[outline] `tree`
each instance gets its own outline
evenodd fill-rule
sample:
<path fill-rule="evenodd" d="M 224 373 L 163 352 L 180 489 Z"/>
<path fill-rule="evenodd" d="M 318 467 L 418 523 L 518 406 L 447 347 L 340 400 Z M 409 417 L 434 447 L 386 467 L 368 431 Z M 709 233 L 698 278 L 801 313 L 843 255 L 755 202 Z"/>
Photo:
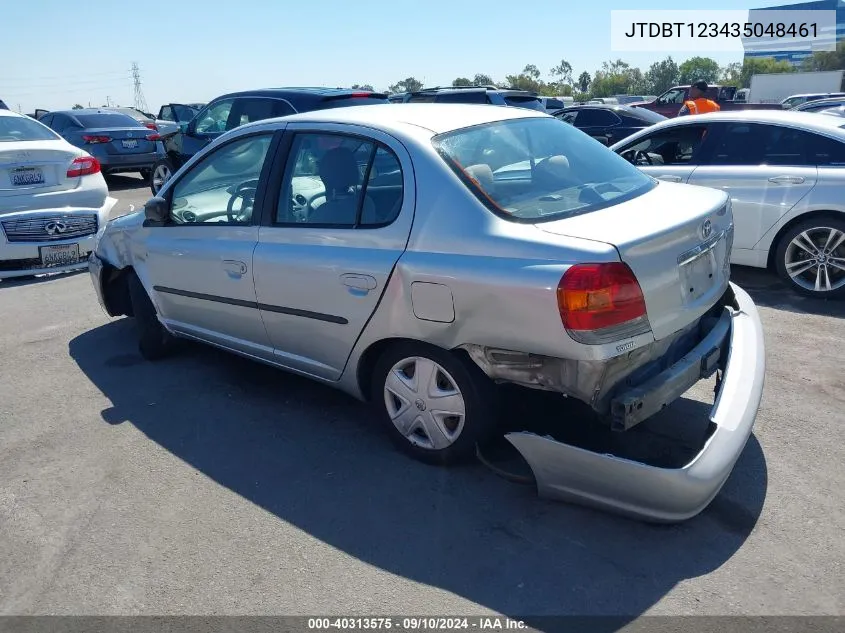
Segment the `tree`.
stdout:
<path fill-rule="evenodd" d="M 390 86 L 388 90 L 392 93 L 414 92 L 419 90 L 423 87 L 423 83 L 413 77 L 409 77 Z"/>
<path fill-rule="evenodd" d="M 72 108 L 73 110 L 84 109 L 84 105 L 83 107 L 82 105 L 77 103 Z"/>
<path fill-rule="evenodd" d="M 788 73 L 795 70 L 789 62 L 785 61 L 778 61 L 773 58 L 746 58 L 743 63 L 738 87 L 743 88 L 750 87 L 751 79 L 755 74 Z"/>
<path fill-rule="evenodd" d="M 741 83 L 741 79 L 743 64 L 739 62 L 734 62 L 727 65 L 720 70 L 719 79 L 723 85 L 732 86 L 739 86 Z"/>
<path fill-rule="evenodd" d="M 589 72 L 585 71 L 580 74 L 578 78 L 577 85 L 581 93 L 586 93 L 589 89 L 592 82 L 592 78 Z"/>
<path fill-rule="evenodd" d="M 491 77 L 485 74 L 479 74 L 481 73 L 475 75 L 471 83 L 476 86 L 480 86 L 495 85 L 495 83 Z"/>
<path fill-rule="evenodd" d="M 845 69 L 845 42 L 840 42 L 837 46 L 835 51 L 820 51 L 805 59 L 802 64 L 802 70 L 809 71 L 817 71 L 840 70 Z"/>
<path fill-rule="evenodd" d="M 653 63 L 644 75 L 642 90 L 645 94 L 654 95 L 659 95 L 673 86 L 679 84 L 680 71 L 678 66 L 670 55 L 665 60 Z"/>
<path fill-rule="evenodd" d="M 607 97 L 617 94 L 625 94 L 642 86 L 644 80 L 642 72 L 637 68 L 632 67 L 621 59 L 613 61 L 607 61 L 602 64 L 602 69 L 595 72 L 590 91 L 594 97 Z"/>
<path fill-rule="evenodd" d="M 374 89 L 372 85 L 368 84 L 362 84 L 364 85 L 357 84 L 353 84 L 351 87 L 352 90 L 373 91 L 374 91 Z"/>
<path fill-rule="evenodd" d="M 462 77 L 458 77 L 452 81 L 452 87 L 463 87 L 472 86 L 473 82 L 470 79 Z"/>
<path fill-rule="evenodd" d="M 507 75 L 505 79 L 505 87 L 511 87 L 522 90 L 532 91 L 540 93 L 546 88 L 545 83 L 540 80 L 541 74 L 537 66 L 528 63 L 518 75 Z"/>
<path fill-rule="evenodd" d="M 701 80 L 711 83 L 715 83 L 719 79 L 720 69 L 719 63 L 711 58 L 697 56 L 691 58 L 679 65 L 679 83 L 686 84 Z"/>
<path fill-rule="evenodd" d="M 567 96 L 567 90 L 569 94 L 571 94 L 573 81 L 572 76 L 572 65 L 564 59 L 561 59 L 560 63 L 552 68 L 550 72 L 552 76 L 558 77 L 557 86 L 557 92 L 562 95 Z"/>

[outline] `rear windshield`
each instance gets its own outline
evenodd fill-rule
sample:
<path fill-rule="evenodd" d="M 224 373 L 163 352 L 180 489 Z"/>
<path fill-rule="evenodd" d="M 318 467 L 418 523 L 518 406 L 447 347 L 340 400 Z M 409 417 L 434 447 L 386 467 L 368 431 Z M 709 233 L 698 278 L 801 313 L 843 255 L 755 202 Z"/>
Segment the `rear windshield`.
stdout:
<path fill-rule="evenodd" d="M 555 118 L 531 117 L 476 126 L 438 135 L 433 140 L 436 150 L 486 206 L 504 218 L 519 222 L 541 222 L 594 211 L 641 195 L 655 186 L 654 180 L 583 132 Z"/>
<path fill-rule="evenodd" d="M 54 132 L 42 124 L 28 117 L 4 116 L 0 116 L 0 142 L 29 141 L 55 140 L 59 138 Z"/>
<path fill-rule="evenodd" d="M 632 108 L 632 116 L 650 123 L 657 123 L 668 118 L 658 113 L 645 108 Z"/>
<path fill-rule="evenodd" d="M 546 109 L 538 97 L 524 96 L 514 96 L 512 95 L 504 97 L 506 103 L 510 106 L 521 107 L 545 112 Z"/>
<path fill-rule="evenodd" d="M 75 115 L 84 128 L 99 128 L 122 127 L 139 127 L 139 123 L 133 118 L 125 114 L 118 112 L 106 112 L 108 113 L 82 114 Z"/>

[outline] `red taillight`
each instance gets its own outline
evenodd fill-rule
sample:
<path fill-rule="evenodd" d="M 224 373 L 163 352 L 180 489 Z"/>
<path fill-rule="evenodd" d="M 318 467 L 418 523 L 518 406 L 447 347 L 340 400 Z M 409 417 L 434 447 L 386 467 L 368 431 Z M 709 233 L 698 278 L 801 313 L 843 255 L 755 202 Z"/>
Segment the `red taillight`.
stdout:
<path fill-rule="evenodd" d="M 152 130 L 157 131 L 158 129 L 155 123 L 144 123 L 145 127 Z"/>
<path fill-rule="evenodd" d="M 372 92 L 353 92 L 350 96 L 353 98 L 364 98 L 372 96 Z"/>
<path fill-rule="evenodd" d="M 111 137 L 102 135 L 82 135 L 82 140 L 89 144 L 106 143 L 111 142 Z"/>
<path fill-rule="evenodd" d="M 559 282 L 557 292 L 558 307 L 564 327 L 569 330 L 596 330 L 620 324 L 647 315 L 643 294 L 635 275 L 625 263 L 616 263 L 580 264 L 568 269 Z"/>
<path fill-rule="evenodd" d="M 100 172 L 101 168 L 99 161 L 95 158 L 90 156 L 82 156 L 74 159 L 67 171 L 66 176 L 71 178 L 94 174 Z"/>
<path fill-rule="evenodd" d="M 146 136 L 146 140 L 151 141 L 157 141 L 161 139 L 160 135 L 156 133 L 152 134 L 150 134 Z"/>

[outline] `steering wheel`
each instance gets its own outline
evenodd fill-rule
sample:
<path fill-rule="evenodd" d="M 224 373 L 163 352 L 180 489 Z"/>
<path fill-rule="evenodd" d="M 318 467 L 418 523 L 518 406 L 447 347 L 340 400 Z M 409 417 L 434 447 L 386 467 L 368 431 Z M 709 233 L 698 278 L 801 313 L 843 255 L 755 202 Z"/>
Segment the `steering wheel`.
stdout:
<path fill-rule="evenodd" d="M 653 165 L 653 161 L 647 153 L 641 150 L 636 150 L 634 157 L 634 163 L 638 165 L 641 158 L 649 165 Z"/>
<path fill-rule="evenodd" d="M 308 202 L 306 206 L 307 216 L 305 217 L 310 218 L 313 213 L 321 206 L 325 203 L 326 199 L 326 192 L 322 192 L 313 196 Z M 315 206 L 314 202 L 321 199 L 325 201 Z"/>
<path fill-rule="evenodd" d="M 259 179 L 252 179 L 241 183 L 235 187 L 228 202 L 226 212 L 228 221 L 232 223 L 243 222 L 245 219 L 245 212 L 249 209 L 251 214 Z M 240 198 L 243 200 L 240 210 L 236 212 L 234 208 L 235 201 Z"/>

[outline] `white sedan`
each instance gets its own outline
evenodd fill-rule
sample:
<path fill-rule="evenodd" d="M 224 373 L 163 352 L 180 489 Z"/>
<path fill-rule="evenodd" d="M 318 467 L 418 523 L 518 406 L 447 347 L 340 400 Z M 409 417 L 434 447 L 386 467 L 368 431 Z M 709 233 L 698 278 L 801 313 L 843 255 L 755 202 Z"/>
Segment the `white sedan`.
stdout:
<path fill-rule="evenodd" d="M 0 110 L 0 279 L 69 271 L 85 268 L 98 231 L 104 227 L 116 200 L 110 196 L 97 160 L 84 151 L 70 144 L 47 127 L 34 119 L 8 110 Z"/>

